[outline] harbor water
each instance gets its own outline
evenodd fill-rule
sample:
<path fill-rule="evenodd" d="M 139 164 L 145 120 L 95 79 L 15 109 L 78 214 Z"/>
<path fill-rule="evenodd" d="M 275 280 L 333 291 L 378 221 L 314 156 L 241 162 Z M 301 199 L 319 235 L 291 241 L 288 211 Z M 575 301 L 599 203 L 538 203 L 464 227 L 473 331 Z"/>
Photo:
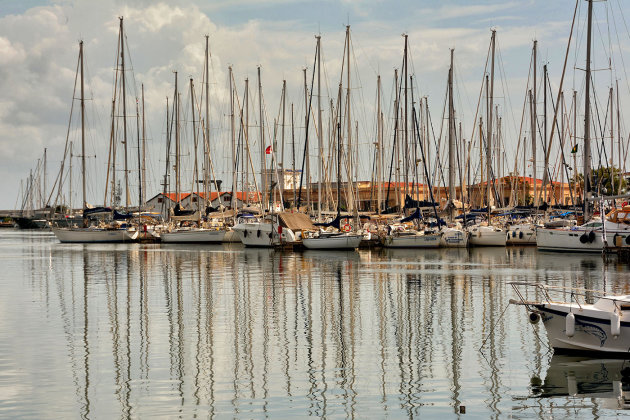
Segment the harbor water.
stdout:
<path fill-rule="evenodd" d="M 626 362 L 553 356 L 542 324 L 531 325 L 523 307 L 508 304 L 516 295 L 508 281 L 525 281 L 630 294 L 630 267 L 595 255 L 544 253 L 533 247 L 415 250 L 363 250 L 351 252 L 294 252 L 244 248 L 238 244 L 224 245 L 60 244 L 50 232 L 0 230 L 0 418 L 307 418 L 590 418 L 626 415 L 624 395 L 628 385 L 620 382 L 619 373 Z"/>

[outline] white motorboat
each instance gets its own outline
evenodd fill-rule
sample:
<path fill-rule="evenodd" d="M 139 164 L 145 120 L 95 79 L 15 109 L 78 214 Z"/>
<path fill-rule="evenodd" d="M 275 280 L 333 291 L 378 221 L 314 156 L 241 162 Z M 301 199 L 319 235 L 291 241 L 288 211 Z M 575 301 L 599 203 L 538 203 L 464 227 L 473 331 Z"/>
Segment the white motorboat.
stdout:
<path fill-rule="evenodd" d="M 271 215 L 269 215 L 262 219 L 253 216 L 241 217 L 236 225 L 232 228 L 236 233 L 243 244 L 247 246 L 258 247 L 272 247 L 287 244 L 294 244 L 299 243 L 302 239 L 302 235 L 305 230 L 314 230 L 315 228 L 306 214 L 298 213 L 282 212 Z"/>
<path fill-rule="evenodd" d="M 472 246 L 506 246 L 506 231 L 504 229 L 490 225 L 475 225 L 470 228 L 469 233 L 470 234 L 469 243 Z"/>
<path fill-rule="evenodd" d="M 626 206 L 621 209 L 615 209 L 606 216 L 603 223 L 600 218 L 594 218 L 589 222 L 580 226 L 553 228 L 537 228 L 537 245 L 539 249 L 550 251 L 583 252 L 601 252 L 605 248 L 616 248 L 630 245 L 630 206 Z M 604 239 L 604 227 L 606 235 Z"/>
<path fill-rule="evenodd" d="M 163 232 L 161 235 L 161 241 L 165 243 L 222 243 L 226 234 L 226 230 L 220 229 L 192 228 L 184 228 L 175 229 L 169 232 Z"/>
<path fill-rule="evenodd" d="M 571 288 L 558 287 L 520 282 L 512 282 L 511 284 L 518 296 L 519 300 L 509 300 L 513 304 L 523 305 L 528 309 L 530 321 L 535 324 L 541 319 L 545 327 L 550 345 L 558 352 L 584 352 L 629 355 L 630 347 L 630 295 L 606 295 L 597 291 Z M 532 301 L 526 300 L 522 289 L 526 287 L 535 287 L 540 291 L 539 295 L 543 296 L 542 300 Z M 553 300 L 549 292 L 560 291 L 570 294 L 572 301 L 566 301 Z M 601 296 L 592 304 L 578 301 L 587 293 Z"/>
<path fill-rule="evenodd" d="M 467 232 L 457 227 L 444 227 L 441 232 L 441 247 L 458 248 L 467 248 L 469 241 L 469 236 Z"/>
<path fill-rule="evenodd" d="M 233 228 L 242 243 L 247 246 L 258 247 L 272 247 L 276 245 L 280 245 L 280 238 L 276 232 L 277 225 L 273 225 L 270 221 L 249 220 L 236 224 Z"/>
<path fill-rule="evenodd" d="M 302 242 L 305 248 L 309 249 L 330 250 L 345 250 L 358 248 L 364 236 L 360 234 L 341 232 L 331 232 L 321 231 L 319 232 L 302 238 Z"/>
<path fill-rule="evenodd" d="M 440 233 L 416 231 L 417 230 L 405 230 L 401 231 L 397 230 L 392 230 L 384 239 L 383 244 L 385 247 L 392 248 L 439 248 L 442 236 Z"/>
<path fill-rule="evenodd" d="M 137 230 L 133 231 L 129 231 L 126 229 L 112 229 L 92 227 L 86 228 L 52 228 L 53 232 L 59 241 L 63 243 L 94 243 L 117 242 L 132 242 L 136 240 L 139 234 Z"/>
<path fill-rule="evenodd" d="M 529 223 L 520 223 L 518 224 L 510 225 L 507 230 L 506 244 L 510 245 L 536 245 L 536 225 Z"/>

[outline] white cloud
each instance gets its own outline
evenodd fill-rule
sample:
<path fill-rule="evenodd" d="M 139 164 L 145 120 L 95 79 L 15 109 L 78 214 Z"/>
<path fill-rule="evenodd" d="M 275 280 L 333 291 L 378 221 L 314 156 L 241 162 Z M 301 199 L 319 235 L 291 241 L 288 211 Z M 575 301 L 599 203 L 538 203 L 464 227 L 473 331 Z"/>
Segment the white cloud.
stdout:
<path fill-rule="evenodd" d="M 99 113 L 89 115 L 98 161 L 104 162 L 109 136 L 109 119 L 119 17 L 123 15 L 136 82 L 144 83 L 150 135 L 154 193 L 163 169 L 165 113 L 165 98 L 173 96 L 173 71 L 178 70 L 183 99 L 187 98 L 188 77 L 192 76 L 199 88 L 204 58 L 204 35 L 209 34 L 213 61 L 211 71 L 214 140 L 221 158 L 215 163 L 219 169 L 225 166 L 229 149 L 227 67 L 233 65 L 237 91 L 242 96 L 244 78 L 249 77 L 252 91 L 251 104 L 256 98 L 256 67 L 261 64 L 268 123 L 272 123 L 278 108 L 282 80 L 287 79 L 290 101 L 296 105 L 296 121 L 303 108 L 303 68 L 307 67 L 310 82 L 319 16 L 304 16 L 284 11 L 306 4 L 298 1 L 278 0 L 263 3 L 244 0 L 208 4 L 192 0 L 169 2 L 147 1 L 128 3 L 69 0 L 48 6 L 31 8 L 24 13 L 0 17 L 0 133 L 0 166 L 5 175 L 0 186 L 0 209 L 13 206 L 19 183 L 47 146 L 52 161 L 60 160 L 65 138 L 76 65 L 79 39 L 84 39 L 90 106 Z M 532 41 L 535 36 L 548 54 L 551 69 L 559 74 L 570 23 L 557 16 L 519 16 L 524 4 L 514 2 L 479 5 L 457 4 L 412 10 L 398 10 L 387 2 L 363 0 L 335 3 L 340 14 L 323 23 L 322 41 L 327 79 L 327 95 L 336 96 L 343 51 L 345 11 L 351 10 L 352 34 L 354 52 L 353 95 L 364 138 L 368 138 L 372 129 L 376 73 L 381 73 L 385 90 L 384 101 L 391 101 L 392 70 L 401 66 L 403 43 L 401 32 L 408 31 L 413 69 L 422 95 L 428 95 L 436 117 L 441 111 L 450 48 L 454 47 L 461 85 L 470 95 L 463 103 L 475 103 L 490 37 L 489 23 L 497 24 L 498 38 L 513 105 L 520 107 Z M 267 12 L 264 16 L 241 16 L 250 6 Z M 224 17 L 231 12 L 242 17 L 232 23 Z M 472 117 L 472 109 L 459 109 L 457 114 Z M 257 125 L 257 113 L 252 109 L 250 119 Z M 331 7 L 331 2 L 319 2 L 317 7 Z M 213 17 L 223 12 L 221 21 Z M 389 12 L 387 19 L 380 15 Z M 520 116 L 520 108 L 513 113 Z"/>

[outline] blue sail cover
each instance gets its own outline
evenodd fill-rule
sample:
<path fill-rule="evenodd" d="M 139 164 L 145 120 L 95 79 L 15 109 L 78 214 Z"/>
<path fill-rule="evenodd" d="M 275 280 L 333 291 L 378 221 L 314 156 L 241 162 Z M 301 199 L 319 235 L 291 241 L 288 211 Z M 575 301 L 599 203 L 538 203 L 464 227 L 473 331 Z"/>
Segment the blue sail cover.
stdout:
<path fill-rule="evenodd" d="M 409 216 L 402 219 L 401 220 L 402 223 L 414 220 L 415 219 L 421 220 L 423 217 L 418 207 L 415 212 L 410 215 Z"/>
<path fill-rule="evenodd" d="M 341 230 L 341 220 L 344 219 L 353 219 L 356 217 L 351 215 L 347 215 L 345 216 L 337 216 L 335 219 L 328 223 L 323 222 L 321 223 L 313 223 L 314 226 L 329 227 L 331 226 Z M 359 219 L 370 219 L 370 216 L 364 215 L 359 215 Z"/>
<path fill-rule="evenodd" d="M 133 215 L 130 213 L 121 213 L 116 210 L 114 210 L 113 215 L 114 220 L 127 220 L 133 218 Z"/>
<path fill-rule="evenodd" d="M 426 207 L 430 207 L 437 206 L 437 204 L 431 201 L 421 200 L 414 200 L 410 195 L 406 195 L 405 201 L 404 208 L 411 208 Z"/>
<path fill-rule="evenodd" d="M 175 216 L 185 216 L 192 215 L 196 212 L 193 210 L 184 210 L 178 202 L 173 211 Z"/>
<path fill-rule="evenodd" d="M 86 218 L 92 215 L 94 215 L 104 213 L 111 213 L 112 209 L 108 207 L 96 207 L 94 208 L 87 208 L 83 210 L 83 217 Z"/>

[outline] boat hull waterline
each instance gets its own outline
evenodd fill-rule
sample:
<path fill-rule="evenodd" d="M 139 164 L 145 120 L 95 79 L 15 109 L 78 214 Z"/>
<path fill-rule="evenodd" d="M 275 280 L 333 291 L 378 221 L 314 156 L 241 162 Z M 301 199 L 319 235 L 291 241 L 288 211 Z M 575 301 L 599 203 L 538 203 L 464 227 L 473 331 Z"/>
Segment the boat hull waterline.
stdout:
<path fill-rule="evenodd" d="M 53 229 L 53 232 L 59 241 L 63 243 L 110 243 L 133 242 L 137 239 L 139 232 L 137 231 L 132 232 L 122 229 L 113 229 L 109 230 L 105 229 L 93 229 L 89 228 L 83 229 L 66 229 L 60 228 L 58 229 Z"/>

